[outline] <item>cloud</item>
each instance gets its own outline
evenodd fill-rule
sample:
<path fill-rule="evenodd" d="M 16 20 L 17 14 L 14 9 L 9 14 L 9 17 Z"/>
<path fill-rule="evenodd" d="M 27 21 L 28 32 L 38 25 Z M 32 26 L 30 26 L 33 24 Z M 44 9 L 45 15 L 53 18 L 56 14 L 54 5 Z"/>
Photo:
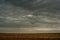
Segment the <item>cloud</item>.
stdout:
<path fill-rule="evenodd" d="M 59 9 L 60 9 L 60 6 L 59 7 L 60 3 L 59 3 L 60 1 L 58 0 L 56 1 L 56 0 L 18 0 L 18 1 L 17 0 L 3 0 L 4 1 L 0 0 L 0 28 L 1 26 L 4 27 L 5 26 L 5 27 L 17 27 L 18 25 L 19 27 L 30 27 L 31 26 L 32 27 L 32 26 L 38 26 L 40 27 L 45 24 L 44 23 L 46 23 L 46 26 L 45 27 L 48 25 L 49 22 L 51 24 L 51 23 L 60 23 L 60 12 L 59 12 L 60 10 Z M 56 4 L 56 2 L 58 3 Z M 2 4 L 1 1 L 2 1 Z M 49 4 L 49 5 L 48 4 Z M 58 4 L 58 5 L 57 4 Z M 56 6 L 57 5 L 57 6 Z M 41 26 L 40 26 L 41 25 Z"/>

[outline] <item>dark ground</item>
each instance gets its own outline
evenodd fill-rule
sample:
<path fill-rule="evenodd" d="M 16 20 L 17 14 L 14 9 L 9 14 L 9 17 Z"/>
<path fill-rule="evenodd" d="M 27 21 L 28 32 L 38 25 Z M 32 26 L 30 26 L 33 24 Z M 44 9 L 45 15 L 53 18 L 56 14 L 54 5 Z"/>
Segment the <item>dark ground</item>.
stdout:
<path fill-rule="evenodd" d="M 60 38 L 60 34 L 56 33 L 58 34 L 52 33 L 53 34 L 46 33 L 42 34 L 44 33 L 41 34 L 37 34 L 39 33 L 35 34 L 18 34 L 20 33 L 16 34 L 12 33 L 13 34 L 6 33 L 8 34 L 4 33 L 6 34 L 0 33 L 0 40 L 60 40 L 57 38 Z"/>

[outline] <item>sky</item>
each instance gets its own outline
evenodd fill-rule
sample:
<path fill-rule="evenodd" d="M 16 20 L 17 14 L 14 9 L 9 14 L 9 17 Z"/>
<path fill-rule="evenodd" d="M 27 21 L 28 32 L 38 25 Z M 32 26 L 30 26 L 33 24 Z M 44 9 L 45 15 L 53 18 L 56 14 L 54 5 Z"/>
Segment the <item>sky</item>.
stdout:
<path fill-rule="evenodd" d="M 37 27 L 42 28 L 59 28 L 60 24 L 60 0 L 0 0 L 0 27 L 4 28 L 8 27 L 6 28 L 34 28 L 36 27 L 39 28 Z"/>

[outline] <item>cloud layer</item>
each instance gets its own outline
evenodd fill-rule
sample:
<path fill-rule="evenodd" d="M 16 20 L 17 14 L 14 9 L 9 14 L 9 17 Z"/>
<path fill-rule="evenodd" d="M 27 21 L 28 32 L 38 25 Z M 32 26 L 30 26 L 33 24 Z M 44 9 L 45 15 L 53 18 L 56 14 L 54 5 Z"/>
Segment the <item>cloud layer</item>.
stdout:
<path fill-rule="evenodd" d="M 60 0 L 0 0 L 0 27 L 56 27 L 56 26 L 59 27 L 60 21 Z M 43 26 L 43 25 L 44 25 L 45 26 Z M 48 25 L 49 26 L 47 26 L 47 25 Z M 52 25 L 53 26 L 51 26 L 51 25 Z"/>

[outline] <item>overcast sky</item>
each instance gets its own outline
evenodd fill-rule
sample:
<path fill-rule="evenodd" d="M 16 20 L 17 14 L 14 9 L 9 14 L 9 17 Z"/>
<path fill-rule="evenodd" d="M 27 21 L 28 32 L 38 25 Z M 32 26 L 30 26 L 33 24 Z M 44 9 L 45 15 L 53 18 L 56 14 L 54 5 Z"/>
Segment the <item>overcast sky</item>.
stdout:
<path fill-rule="evenodd" d="M 53 25 L 56 25 L 54 27 L 56 27 L 56 26 L 59 27 L 59 24 L 60 24 L 60 0 L 0 0 L 0 27 L 48 27 L 47 25 L 49 25 L 49 27 L 53 27 Z M 44 25 L 44 26 L 41 26 Z M 51 26 L 52 25 L 52 26 Z"/>

